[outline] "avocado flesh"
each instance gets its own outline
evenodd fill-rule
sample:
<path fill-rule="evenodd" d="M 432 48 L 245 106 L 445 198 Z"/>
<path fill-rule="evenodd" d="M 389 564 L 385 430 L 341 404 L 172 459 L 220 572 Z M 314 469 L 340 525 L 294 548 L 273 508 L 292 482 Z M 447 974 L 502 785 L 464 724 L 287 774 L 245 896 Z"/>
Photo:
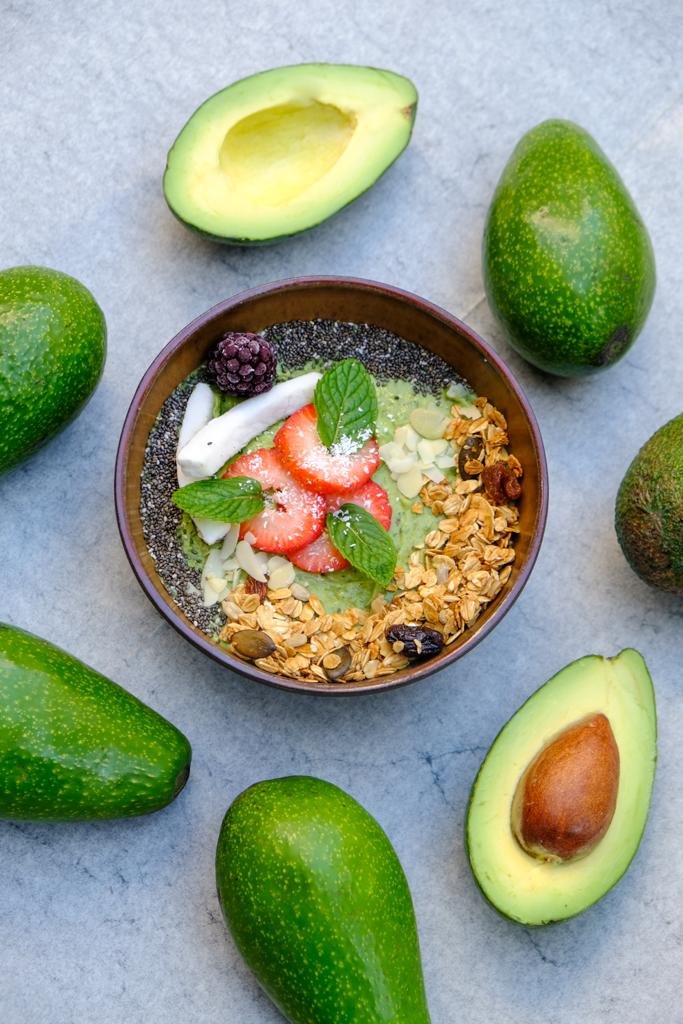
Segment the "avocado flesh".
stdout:
<path fill-rule="evenodd" d="M 12 626 L 0 623 L 0 818 L 63 821 L 125 817 L 153 812 L 170 803 L 182 788 L 189 774 L 191 751 L 188 741 L 172 724 L 115 683 L 47 641 Z"/>
<path fill-rule="evenodd" d="M 640 450 L 629 467 L 618 491 L 615 513 L 615 526 L 619 542 L 632 569 L 646 582 L 679 595 L 683 595 L 683 415 L 680 414 L 658 430 Z"/>
<path fill-rule="evenodd" d="M 43 267 L 23 266 L 0 271 L 0 473 L 20 462 L 63 428 L 75 417 L 93 393 L 102 373 L 106 352 L 106 327 L 103 314 L 90 292 L 79 282 L 66 274 Z"/>
<path fill-rule="evenodd" d="M 258 783 L 239 796 L 227 812 L 219 836 L 216 863 L 218 891 L 226 923 L 240 952 L 262 986 L 291 1024 L 429 1024 L 412 901 L 403 870 L 393 848 L 380 826 L 352 797 L 331 784 L 312 777 L 291 777 Z"/>
<path fill-rule="evenodd" d="M 164 179 L 164 194 L 172 211 L 183 223 L 219 241 L 240 244 L 263 243 L 303 231 L 323 221 L 370 187 L 404 149 L 410 138 L 418 94 L 409 80 L 392 72 L 350 65 L 307 64 L 275 69 L 240 80 L 208 99 L 191 117 L 170 149 Z"/>
<path fill-rule="evenodd" d="M 486 757 L 472 789 L 466 827 L 468 855 L 475 878 L 487 899 L 505 916 L 528 925 L 540 925 L 577 915 L 601 898 L 621 878 L 637 850 L 646 821 L 656 762 L 656 716 L 652 683 L 642 656 L 629 648 L 611 659 L 590 655 L 568 665 L 531 696 L 502 729 Z M 519 779 L 532 759 L 547 742 L 568 726 L 597 711 L 608 717 L 619 751 L 620 773 L 616 807 L 608 830 L 591 852 L 579 859 L 562 863 L 544 862 L 526 853 L 514 838 L 510 821 L 511 805 Z"/>
<path fill-rule="evenodd" d="M 622 180 L 593 138 L 577 125 L 560 119 L 541 123 L 522 137 L 503 172 L 491 202 L 484 233 L 483 262 L 485 287 L 490 304 L 514 348 L 531 363 L 548 372 L 562 376 L 589 375 L 614 363 L 628 350 L 642 328 L 651 305 L 655 286 L 655 261 L 648 233 Z"/>

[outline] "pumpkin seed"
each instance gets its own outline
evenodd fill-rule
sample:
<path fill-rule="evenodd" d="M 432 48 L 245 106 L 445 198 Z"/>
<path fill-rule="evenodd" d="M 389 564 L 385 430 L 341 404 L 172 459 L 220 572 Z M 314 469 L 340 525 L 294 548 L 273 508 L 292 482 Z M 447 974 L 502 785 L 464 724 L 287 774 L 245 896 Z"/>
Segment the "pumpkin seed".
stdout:
<path fill-rule="evenodd" d="M 466 464 L 470 461 L 478 461 L 483 449 L 483 441 L 480 435 L 470 435 L 465 441 L 460 450 L 458 457 L 458 469 L 462 480 L 473 479 L 474 475 L 466 472 Z"/>
<path fill-rule="evenodd" d="M 261 630 L 247 629 L 236 632 L 232 639 L 233 650 L 240 656 L 251 660 L 255 660 L 267 657 L 275 651 L 276 645 L 270 636 Z"/>
<path fill-rule="evenodd" d="M 352 657 L 348 646 L 344 646 L 335 649 L 324 656 L 321 662 L 325 674 L 330 681 L 335 681 L 343 676 L 350 669 Z"/>

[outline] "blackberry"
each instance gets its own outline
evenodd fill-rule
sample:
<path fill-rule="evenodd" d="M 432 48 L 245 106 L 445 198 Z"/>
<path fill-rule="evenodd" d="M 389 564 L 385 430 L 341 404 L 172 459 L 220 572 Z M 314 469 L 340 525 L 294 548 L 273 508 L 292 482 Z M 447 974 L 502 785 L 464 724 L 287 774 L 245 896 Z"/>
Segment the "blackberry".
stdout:
<path fill-rule="evenodd" d="M 259 334 L 243 332 L 228 332 L 218 342 L 208 362 L 208 371 L 220 390 L 228 394 L 246 397 L 257 395 L 269 390 L 273 385 L 276 369 L 276 356 L 272 345 Z"/>

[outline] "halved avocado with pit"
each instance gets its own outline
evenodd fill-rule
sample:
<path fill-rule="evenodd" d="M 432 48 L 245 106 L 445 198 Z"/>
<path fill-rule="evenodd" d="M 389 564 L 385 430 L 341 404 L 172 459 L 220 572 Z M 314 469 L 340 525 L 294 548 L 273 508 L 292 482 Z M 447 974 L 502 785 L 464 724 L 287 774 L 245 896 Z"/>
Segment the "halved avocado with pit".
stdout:
<path fill-rule="evenodd" d="M 622 877 L 637 850 L 647 819 L 656 761 L 656 717 L 653 685 L 646 665 L 640 653 L 628 648 L 612 659 L 590 655 L 568 665 L 531 696 L 502 729 L 488 753 L 473 786 L 466 824 L 467 851 L 475 878 L 488 901 L 505 916 L 530 926 L 562 920 L 580 913 L 601 898 Z M 527 852 L 516 837 L 512 822 L 513 806 L 520 782 L 541 751 L 571 727 L 595 716 L 606 717 L 618 750 L 618 786 L 613 814 L 606 830 L 589 852 L 572 860 L 542 859 Z"/>
<path fill-rule="evenodd" d="M 410 139 L 417 101 L 417 90 L 407 78 L 389 71 L 352 65 L 305 64 L 273 69 L 245 78 L 218 92 L 198 108 L 181 131 L 168 154 L 163 186 L 166 200 L 173 213 L 188 226 L 218 241 L 233 244 L 255 244 L 275 241 L 317 225 L 366 191 L 402 152 Z"/>

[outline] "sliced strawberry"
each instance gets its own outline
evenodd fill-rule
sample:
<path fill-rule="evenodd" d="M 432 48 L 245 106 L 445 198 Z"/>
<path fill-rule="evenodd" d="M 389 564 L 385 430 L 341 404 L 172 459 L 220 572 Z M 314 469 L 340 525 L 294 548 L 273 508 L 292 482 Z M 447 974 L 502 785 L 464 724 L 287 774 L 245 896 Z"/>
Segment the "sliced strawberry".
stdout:
<path fill-rule="evenodd" d="M 282 465 L 275 450 L 271 448 L 258 450 L 238 457 L 224 473 L 223 477 L 247 476 L 258 480 L 262 485 L 267 505 L 262 512 L 240 525 L 240 538 L 251 532 L 255 538 L 253 546 L 263 551 L 281 554 L 296 550 L 313 541 L 320 535 L 324 527 L 326 511 L 326 503 L 323 497 L 306 489 L 292 477 Z"/>
<path fill-rule="evenodd" d="M 309 404 L 291 415 L 275 435 L 274 443 L 283 464 L 296 479 L 306 486 L 320 493 L 331 494 L 354 491 L 368 481 L 380 464 L 380 456 L 377 442 L 373 437 L 361 446 L 341 443 L 329 449 L 320 440 L 317 430 L 317 414 L 313 404 Z"/>
<path fill-rule="evenodd" d="M 301 550 L 289 554 L 289 560 L 297 567 L 307 572 L 316 573 L 327 573 L 347 567 L 348 563 L 331 542 L 326 528 L 319 537 Z M 379 485 L 372 480 L 350 494 L 329 495 L 326 512 L 336 512 L 343 504 L 348 502 L 357 504 L 363 507 L 373 515 L 385 529 L 389 529 L 392 517 L 392 509 L 387 492 Z"/>

